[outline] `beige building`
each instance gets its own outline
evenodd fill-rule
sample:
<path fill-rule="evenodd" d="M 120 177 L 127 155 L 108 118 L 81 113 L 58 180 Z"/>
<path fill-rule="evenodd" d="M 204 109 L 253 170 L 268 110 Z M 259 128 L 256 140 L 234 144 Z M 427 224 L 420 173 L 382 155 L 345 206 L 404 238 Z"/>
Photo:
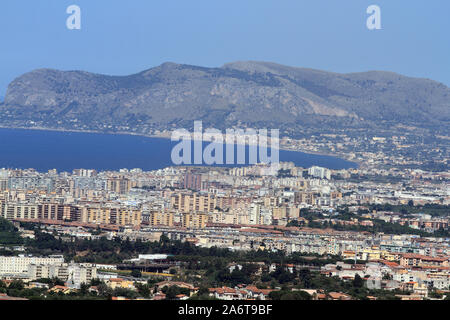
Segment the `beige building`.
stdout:
<path fill-rule="evenodd" d="M 137 209 L 122 207 L 84 206 L 80 208 L 81 213 L 80 215 L 80 219 L 82 223 L 104 224 L 108 224 L 124 226 L 140 226 L 142 219 L 142 211 L 139 209 Z"/>
<path fill-rule="evenodd" d="M 132 186 L 132 185 L 131 181 L 125 178 L 121 177 L 117 178 L 111 178 L 107 179 L 107 191 L 114 192 L 120 194 L 124 194 L 128 193 Z"/>
<path fill-rule="evenodd" d="M 17 203 L 8 203 L 4 201 L 0 201 L 0 217 L 10 220 L 17 219 L 38 219 L 39 208 L 37 204 Z"/>
<path fill-rule="evenodd" d="M 172 208 L 181 212 L 187 213 L 192 212 L 201 212 L 205 213 L 212 212 L 216 206 L 216 200 L 214 196 L 209 194 L 207 195 L 202 195 L 195 193 L 191 194 L 181 193 L 177 193 L 172 195 L 171 200 L 171 204 Z"/>
<path fill-rule="evenodd" d="M 208 216 L 207 214 L 199 213 L 183 213 L 182 216 L 182 226 L 186 228 L 193 229 L 200 229 L 205 228 L 207 223 L 208 223 Z"/>
<path fill-rule="evenodd" d="M 149 220 L 149 224 L 152 226 L 156 226 L 160 225 L 164 226 L 168 226 L 172 227 L 174 224 L 174 213 L 172 212 L 164 212 L 158 211 L 156 212 L 151 212 L 150 215 Z"/>

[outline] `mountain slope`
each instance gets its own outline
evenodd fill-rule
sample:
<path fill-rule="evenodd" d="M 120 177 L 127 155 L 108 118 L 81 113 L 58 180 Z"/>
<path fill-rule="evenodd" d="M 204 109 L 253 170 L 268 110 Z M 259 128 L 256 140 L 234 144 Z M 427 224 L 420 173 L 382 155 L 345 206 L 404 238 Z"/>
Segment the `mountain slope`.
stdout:
<path fill-rule="evenodd" d="M 122 131 L 147 133 L 154 129 L 165 129 L 180 126 L 191 127 L 193 120 L 202 120 L 208 125 L 223 128 L 235 125 L 246 126 L 309 127 L 325 126 L 342 128 L 400 124 L 422 127 L 432 127 L 447 126 L 450 119 L 450 89 L 444 85 L 431 80 L 411 78 L 388 72 L 373 71 L 360 73 L 342 74 L 309 69 L 296 68 L 265 62 L 234 62 L 219 68 L 209 68 L 169 63 L 129 76 L 109 76 L 77 71 L 62 71 L 47 69 L 35 70 L 16 79 L 8 87 L 0 119 L 2 124 L 69 128 L 75 126 L 82 129 L 117 128 Z"/>

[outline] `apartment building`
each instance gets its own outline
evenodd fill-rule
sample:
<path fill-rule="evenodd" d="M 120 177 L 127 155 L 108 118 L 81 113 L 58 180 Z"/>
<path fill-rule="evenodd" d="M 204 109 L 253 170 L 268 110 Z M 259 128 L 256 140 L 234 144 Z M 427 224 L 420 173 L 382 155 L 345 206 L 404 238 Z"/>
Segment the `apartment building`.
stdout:
<path fill-rule="evenodd" d="M 21 203 L 12 203 L 4 201 L 0 201 L 0 217 L 10 220 L 17 219 L 37 219 L 39 215 L 39 207 L 37 204 Z"/>
<path fill-rule="evenodd" d="M 308 169 L 308 175 L 310 175 L 310 176 L 322 179 L 331 179 L 331 172 L 329 169 L 315 166 L 314 166 Z"/>
<path fill-rule="evenodd" d="M 149 224 L 152 226 L 159 226 L 157 225 L 173 227 L 174 223 L 174 213 L 172 212 L 154 211 L 156 212 L 151 212 L 149 216 Z"/>
<path fill-rule="evenodd" d="M 68 286 L 72 288 L 80 288 L 82 283 L 89 283 L 93 279 L 97 278 L 97 269 L 94 265 L 88 264 L 66 264 L 62 263 L 60 264 L 32 264 L 28 265 L 27 272 L 28 278 L 31 280 L 35 280 L 45 278 L 57 278 L 67 283 Z"/>
<path fill-rule="evenodd" d="M 400 260 L 400 265 L 406 267 L 414 267 L 437 266 L 443 266 L 448 267 L 449 265 L 449 258 L 447 257 L 433 257 L 416 254 L 403 254 Z"/>
<path fill-rule="evenodd" d="M 208 222 L 208 216 L 207 214 L 199 213 L 183 213 L 182 216 L 182 225 L 184 228 L 195 229 L 201 229 L 205 228 Z"/>
<path fill-rule="evenodd" d="M 311 192 L 296 192 L 294 197 L 294 201 L 297 203 L 302 203 L 310 205 L 315 205 L 316 195 L 315 193 Z"/>
<path fill-rule="evenodd" d="M 300 208 L 298 207 L 292 207 L 282 206 L 280 207 L 273 207 L 272 209 L 272 213 L 273 219 L 296 218 L 299 218 L 300 214 Z"/>
<path fill-rule="evenodd" d="M 23 275 L 27 273 L 29 265 L 34 264 L 45 265 L 49 265 L 60 264 L 64 263 L 64 258 L 60 255 L 51 256 L 47 257 L 38 257 L 26 256 L 23 255 L 19 256 L 14 256 L 10 257 L 0 256 L 0 275 Z"/>
<path fill-rule="evenodd" d="M 251 204 L 248 210 L 249 220 L 249 224 L 262 225 L 271 225 L 272 223 L 272 211 L 268 208 L 262 205 L 257 203 L 252 203 L 254 204 Z"/>
<path fill-rule="evenodd" d="M 207 195 L 203 195 L 195 193 L 191 194 L 181 193 L 177 193 L 172 195 L 171 200 L 171 204 L 172 208 L 181 212 L 187 213 L 192 212 L 204 212 L 202 213 L 212 212 L 216 206 L 216 199 L 213 195 L 209 194 Z"/>
<path fill-rule="evenodd" d="M 110 207 L 102 204 L 98 204 L 92 205 L 87 204 L 87 205 L 78 205 L 79 215 L 79 221 L 83 223 L 102 224 L 107 224 L 125 226 L 140 226 L 142 219 L 142 212 L 140 209 L 136 209 L 129 207 Z"/>
<path fill-rule="evenodd" d="M 125 194 L 129 192 L 132 186 L 132 185 L 131 181 L 123 177 L 118 177 L 116 178 L 111 178 L 107 179 L 106 183 L 107 191 L 114 192 L 120 194 Z"/>
<path fill-rule="evenodd" d="M 186 189 L 190 189 L 194 190 L 199 191 L 202 189 L 202 178 L 201 174 L 186 173 L 184 177 L 183 184 L 183 188 Z"/>

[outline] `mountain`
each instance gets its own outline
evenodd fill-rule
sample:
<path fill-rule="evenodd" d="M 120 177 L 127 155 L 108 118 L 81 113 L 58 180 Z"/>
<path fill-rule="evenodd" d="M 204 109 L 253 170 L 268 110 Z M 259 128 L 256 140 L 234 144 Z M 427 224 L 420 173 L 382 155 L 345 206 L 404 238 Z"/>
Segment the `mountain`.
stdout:
<path fill-rule="evenodd" d="M 389 128 L 398 125 L 432 129 L 448 127 L 450 116 L 450 88 L 432 80 L 407 77 L 391 72 L 376 71 L 342 74 L 302 68 L 289 67 L 273 63 L 248 61 L 231 63 L 219 68 L 211 68 L 169 63 L 129 76 L 110 76 L 78 71 L 61 71 L 49 69 L 40 69 L 25 74 L 14 80 L 8 87 L 1 111 L 0 124 L 11 126 L 36 126 L 54 128 L 72 128 L 109 131 L 150 132 L 154 129 L 168 129 L 176 127 L 191 127 L 194 120 L 203 120 L 205 125 L 223 128 L 234 126 L 252 126 L 256 128 L 267 126 L 300 130 L 304 128 L 337 129 L 375 127 Z"/>

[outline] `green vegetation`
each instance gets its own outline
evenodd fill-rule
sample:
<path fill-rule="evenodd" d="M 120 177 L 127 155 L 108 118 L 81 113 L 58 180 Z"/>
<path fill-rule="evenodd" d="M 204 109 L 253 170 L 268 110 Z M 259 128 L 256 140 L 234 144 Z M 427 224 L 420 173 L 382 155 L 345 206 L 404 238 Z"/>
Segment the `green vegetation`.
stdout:
<path fill-rule="evenodd" d="M 398 212 L 407 215 L 421 213 L 428 214 L 434 217 L 446 217 L 450 216 L 450 206 L 448 205 L 429 204 L 421 205 L 410 205 L 412 204 L 403 205 L 379 204 L 375 205 L 371 205 L 369 208 L 370 211 L 376 210 L 379 211 L 387 211 Z"/>
<path fill-rule="evenodd" d="M 401 234 L 409 234 L 418 235 L 424 237 L 432 237 L 437 235 L 420 230 L 417 230 L 404 225 L 393 223 L 386 222 L 382 220 L 376 219 L 364 219 L 372 221 L 373 226 L 350 225 L 332 224 L 328 224 L 326 223 L 322 224 L 321 228 L 331 228 L 336 230 L 345 231 L 367 232 L 374 233 L 380 233 L 400 235 Z M 314 223 L 315 228 L 320 227 L 318 223 Z"/>
<path fill-rule="evenodd" d="M 171 287 L 166 286 L 161 289 L 161 290 L 166 296 L 166 300 L 174 300 L 177 295 L 181 294 L 185 295 L 189 297 L 190 293 L 190 290 L 185 288 L 183 288 L 176 286 L 169 286 Z"/>
<path fill-rule="evenodd" d="M 306 223 L 294 220 L 290 221 L 286 226 L 305 227 L 323 229 L 329 228 L 340 231 L 348 231 L 391 234 L 399 235 L 402 234 L 409 234 L 418 235 L 422 237 L 450 237 L 450 231 L 441 229 L 433 233 L 428 232 L 411 228 L 409 226 L 386 222 L 379 219 L 371 219 L 363 218 L 359 215 L 350 213 L 347 208 L 342 208 L 337 210 L 337 215 L 333 219 L 344 221 L 359 220 L 357 221 L 367 220 L 372 221 L 373 226 L 367 226 L 329 223 L 326 219 L 329 217 L 320 212 L 307 209 L 301 209 L 300 216 L 309 221 Z M 397 206 L 393 206 L 388 204 L 382 205 L 374 205 L 370 206 L 370 210 L 400 212 L 406 215 L 414 213 L 424 212 L 434 216 L 445 216 L 450 214 L 450 207 L 439 205 L 428 205 L 417 207 L 410 203 L 409 205 Z M 359 211 L 358 214 L 368 213 L 369 211 Z"/>
<path fill-rule="evenodd" d="M 153 290 L 152 283 L 145 284 L 135 283 L 137 291 L 135 290 L 120 288 L 113 289 L 109 287 L 103 282 L 97 279 L 92 280 L 89 284 L 82 284 L 80 290 L 73 290 L 68 293 L 53 291 L 51 289 L 58 285 L 63 287 L 64 283 L 60 280 L 56 279 L 41 279 L 34 281 L 37 282 L 47 284 L 49 288 L 27 288 L 22 280 L 14 280 L 8 287 L 4 282 L 0 280 L 0 293 L 6 293 L 8 296 L 26 298 L 32 300 L 109 300 L 113 297 L 122 297 L 132 299 L 140 297 L 149 298 Z M 92 286 L 96 286 L 98 292 L 88 290 Z"/>
<path fill-rule="evenodd" d="M 173 241 L 162 235 L 159 241 L 148 242 L 124 240 L 117 238 L 110 240 L 103 238 L 92 240 L 71 239 L 73 241 L 64 241 L 52 234 L 44 232 L 37 224 L 25 224 L 26 228 L 31 228 L 35 233 L 35 239 L 26 239 L 22 242 L 27 248 L 27 252 L 38 255 L 63 254 L 67 260 L 73 260 L 77 262 L 106 263 L 120 263 L 139 254 L 149 254 L 162 253 L 169 254 L 169 260 L 177 263 L 177 267 L 167 271 L 180 281 L 185 281 L 200 287 L 200 291 L 191 299 L 209 299 L 208 288 L 225 286 L 234 287 L 238 285 L 254 285 L 261 289 L 272 289 L 271 298 L 275 300 L 308 300 L 314 298 L 299 289 L 319 289 L 325 293 L 334 292 L 343 292 L 357 299 L 368 299 L 369 295 L 381 299 L 398 299 L 395 295 L 403 292 L 379 290 L 368 290 L 365 286 L 365 280 L 358 275 L 351 281 L 345 281 L 335 277 L 328 277 L 316 271 L 321 266 L 342 261 L 340 257 L 331 255 L 325 256 L 296 253 L 288 255 L 281 251 L 258 250 L 254 251 L 235 251 L 214 247 L 208 248 L 198 247 L 188 242 Z M 16 297 L 25 297 L 32 299 L 109 299 L 115 295 L 132 299 L 139 297 L 149 298 L 155 290 L 156 279 L 145 279 L 145 274 L 135 269 L 126 273 L 136 278 L 141 278 L 144 284 L 140 283 L 135 284 L 137 290 L 121 289 L 112 289 L 105 284 L 97 280 L 88 285 L 83 285 L 80 290 L 66 294 L 49 292 L 44 288 L 26 288 L 22 282 L 14 282 L 8 287 L 0 283 L 0 291 Z M 387 224 L 382 221 L 374 220 L 374 227 L 348 226 L 335 225 L 335 229 L 344 228 L 354 228 L 359 231 L 363 228 L 370 232 L 387 232 L 404 232 L 400 225 Z M 161 289 L 169 300 L 180 294 L 189 295 L 188 290 L 173 286 Z M 50 288 L 63 283 L 56 279 L 42 279 L 37 282 L 46 283 Z M 310 211 L 302 212 L 312 218 L 311 222 L 317 223 L 321 227 L 327 226 L 314 219 L 320 214 Z M 10 230 L 11 234 L 19 233 L 10 222 L 2 223 L 2 230 Z M 355 216 L 343 209 L 338 216 L 349 220 Z M 98 289 L 98 294 L 89 289 L 90 285 L 95 285 Z M 230 265 L 236 266 L 230 272 Z M 295 265 L 288 268 L 287 264 Z M 268 266 L 275 267 L 270 270 Z"/>
<path fill-rule="evenodd" d="M 275 300 L 311 300 L 312 298 L 307 292 L 303 291 L 302 291 L 301 291 L 279 290 L 281 291 L 272 291 L 269 295 L 270 299 Z"/>
<path fill-rule="evenodd" d="M 120 263 L 139 254 L 152 254 L 163 253 L 173 255 L 168 259 L 183 262 L 191 269 L 205 269 L 214 268 L 218 271 L 231 262 L 244 263 L 249 261 L 269 263 L 293 263 L 320 266 L 340 260 L 338 256 L 330 256 L 326 258 L 312 255 L 312 258 L 298 253 L 287 256 L 282 252 L 265 251 L 261 250 L 244 252 L 215 247 L 207 248 L 198 247 L 187 242 L 173 241 L 164 236 L 160 237 L 160 241 L 150 242 L 123 240 L 119 238 L 108 240 L 103 237 L 95 240 L 75 239 L 71 242 L 65 242 L 51 234 L 42 232 L 38 225 L 31 226 L 35 232 L 35 239 L 27 239 L 25 243 L 28 253 L 39 255 L 63 254 L 67 261 L 98 263 Z"/>
<path fill-rule="evenodd" d="M 142 276 L 142 275 L 141 271 L 140 271 L 136 269 L 135 269 L 131 271 L 131 276 L 135 278 L 141 278 Z"/>
<path fill-rule="evenodd" d="M 0 218 L 0 244 L 5 245 L 19 245 L 23 243 L 23 239 L 21 238 L 19 233 L 16 227 L 9 221 L 3 218 Z"/>

